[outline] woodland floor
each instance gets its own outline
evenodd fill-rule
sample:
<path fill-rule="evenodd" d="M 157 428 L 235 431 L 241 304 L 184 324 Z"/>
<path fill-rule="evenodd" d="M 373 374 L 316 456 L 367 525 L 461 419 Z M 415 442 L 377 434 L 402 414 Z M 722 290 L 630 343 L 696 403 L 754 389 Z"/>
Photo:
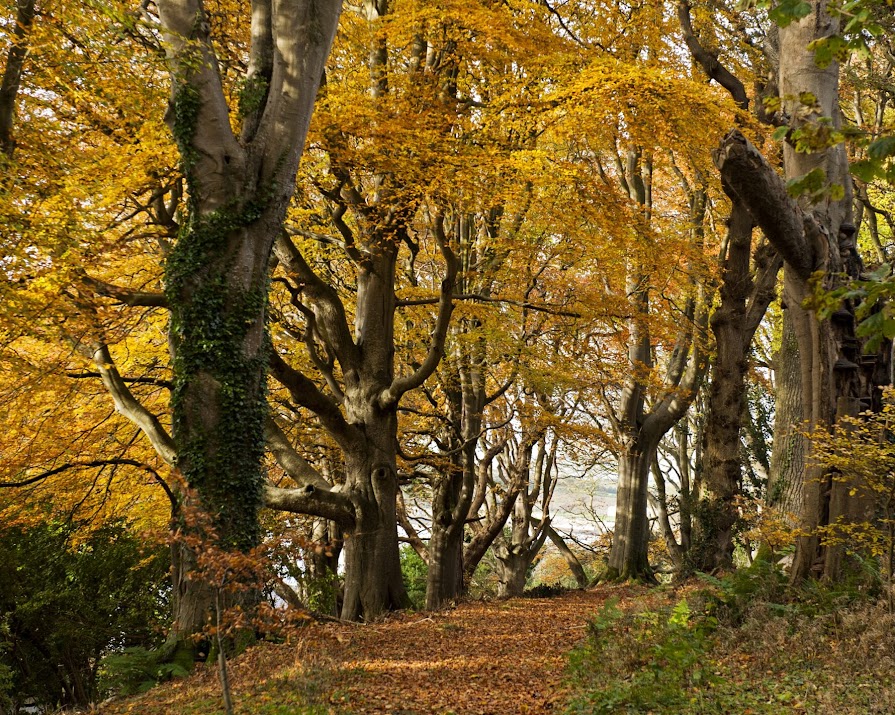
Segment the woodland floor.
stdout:
<path fill-rule="evenodd" d="M 585 639 L 587 622 L 611 596 L 628 597 L 644 589 L 606 586 L 595 590 L 575 591 L 547 599 L 523 598 L 485 602 L 468 602 L 440 612 L 401 614 L 371 625 L 315 624 L 302 629 L 290 644 L 257 646 L 231 664 L 231 679 L 236 713 L 277 715 L 337 713 L 444 714 L 533 714 L 561 712 L 566 699 L 565 672 L 568 652 Z M 103 715 L 130 713 L 149 715 L 222 712 L 220 690 L 216 672 L 210 668 L 189 678 L 160 685 L 143 696 L 101 708 Z"/>

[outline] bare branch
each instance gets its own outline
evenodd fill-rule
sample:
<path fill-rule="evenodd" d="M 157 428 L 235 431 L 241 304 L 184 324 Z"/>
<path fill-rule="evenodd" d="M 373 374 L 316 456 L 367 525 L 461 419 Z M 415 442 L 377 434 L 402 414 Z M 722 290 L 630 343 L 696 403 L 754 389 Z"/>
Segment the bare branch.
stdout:
<path fill-rule="evenodd" d="M 397 403 L 401 396 L 423 384 L 434 372 L 444 355 L 444 348 L 454 304 L 453 295 L 459 264 L 458 260 L 450 246 L 444 231 L 444 217 L 440 213 L 435 219 L 435 236 L 446 265 L 446 273 L 441 285 L 438 313 L 428 353 L 424 361 L 410 376 L 395 379 L 390 386 L 379 397 L 379 405 L 384 408 Z"/>
<path fill-rule="evenodd" d="M 302 487 L 293 489 L 283 489 L 268 484 L 263 487 L 263 500 L 264 506 L 271 509 L 316 516 L 334 521 L 343 528 L 349 530 L 354 528 L 356 521 L 354 506 L 347 496 L 338 492 L 316 488 L 313 484 L 307 484 Z"/>
<path fill-rule="evenodd" d="M 122 287 L 85 275 L 83 280 L 97 295 L 113 299 L 123 305 L 134 307 L 148 307 L 169 308 L 166 296 L 162 293 L 136 291 Z"/>
<path fill-rule="evenodd" d="M 137 384 L 147 384 L 165 388 L 170 390 L 172 386 L 171 381 L 161 378 L 157 378 L 149 376 L 127 377 L 122 376 L 122 380 L 126 383 Z M 64 376 L 74 379 L 80 379 L 101 378 L 101 372 L 84 371 L 86 372 L 66 372 Z"/>
<path fill-rule="evenodd" d="M 291 366 L 278 354 L 273 353 L 270 367 L 271 375 L 281 383 L 289 392 L 292 398 L 297 404 L 310 410 L 317 416 L 321 423 L 339 443 L 343 448 L 352 449 L 360 435 L 357 429 L 347 422 L 334 401 L 322 393 L 312 381 Z"/>
<path fill-rule="evenodd" d="M 266 417 L 264 431 L 267 447 L 279 465 L 295 482 L 312 484 L 319 489 L 327 490 L 332 488 L 327 480 L 293 448 L 286 436 L 271 417 Z"/>
<path fill-rule="evenodd" d="M 683 36 L 692 56 L 700 65 L 708 76 L 728 91 L 739 107 L 748 112 L 749 102 L 745 88 L 740 80 L 721 64 L 716 55 L 706 50 L 701 44 L 693 31 L 690 12 L 691 8 L 689 0 L 682 0 L 678 5 L 678 16 Z"/>
<path fill-rule="evenodd" d="M 142 405 L 134 396 L 117 370 L 108 348 L 104 343 L 96 343 L 91 350 L 86 346 L 81 347 L 82 352 L 89 355 L 97 369 L 104 385 L 112 397 L 117 411 L 138 427 L 148 438 L 158 455 L 172 468 L 176 468 L 177 454 L 173 440 L 161 424 L 157 417 Z"/>
<path fill-rule="evenodd" d="M 478 294 L 463 294 L 453 296 L 453 301 L 470 301 L 488 303 L 500 303 L 562 317 L 581 318 L 581 313 L 573 311 L 564 310 L 553 306 L 505 298 L 486 296 Z M 395 304 L 400 307 L 424 305 L 431 305 L 441 302 L 439 297 L 398 300 Z"/>

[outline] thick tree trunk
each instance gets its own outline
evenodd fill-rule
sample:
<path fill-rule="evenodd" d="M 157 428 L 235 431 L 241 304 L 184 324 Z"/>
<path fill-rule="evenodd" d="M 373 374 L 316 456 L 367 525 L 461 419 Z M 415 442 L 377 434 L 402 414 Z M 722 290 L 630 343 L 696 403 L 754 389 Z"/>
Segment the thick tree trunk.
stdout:
<path fill-rule="evenodd" d="M 369 489 L 355 490 L 352 496 L 357 514 L 357 527 L 344 541 L 345 573 L 342 618 L 346 620 L 370 620 L 388 611 L 406 608 L 411 605 L 402 580 L 398 547 L 396 509 L 397 481 L 394 467 L 380 463 L 369 465 L 359 477 L 368 483 Z"/>
<path fill-rule="evenodd" d="M 354 424 L 363 424 L 362 436 L 354 450 L 345 454 L 346 474 L 345 492 L 353 503 L 356 525 L 346 536 L 344 550 L 345 570 L 342 618 L 346 620 L 371 620 L 388 611 L 406 608 L 411 605 L 402 579 L 397 528 L 397 498 L 398 488 L 396 463 L 397 423 L 396 408 L 384 409 L 368 401 L 368 383 L 378 385 L 383 378 L 373 370 L 363 370 L 358 386 L 346 392 L 345 407 Z M 375 307 L 367 311 L 359 311 L 359 315 L 369 320 L 375 317 Z M 381 335 L 368 336 L 372 353 Z M 380 296 L 387 309 L 388 297 Z M 373 361 L 368 367 L 376 366 L 378 362 Z M 364 321 L 364 329 L 372 327 Z"/>
<path fill-rule="evenodd" d="M 648 442 L 638 440 L 628 446 L 618 459 L 618 489 L 613 542 L 608 564 L 607 578 L 623 580 L 631 579 L 654 580 L 648 558 L 649 524 L 647 511 L 648 497 L 649 469 L 655 454 L 656 446 Z"/>
<path fill-rule="evenodd" d="M 249 79 L 263 84 L 268 90 L 258 107 L 244 116 L 242 137 L 235 136 L 204 8 L 199 0 L 159 0 L 158 5 L 172 77 L 172 97 L 168 119 L 181 156 L 190 199 L 185 226 L 165 263 L 166 294 L 171 310 L 169 340 L 173 358 L 172 424 L 178 467 L 211 519 L 215 534 L 197 534 L 222 548 L 246 551 L 259 542 L 258 512 L 262 500 L 265 394 L 269 341 L 266 331 L 267 273 L 273 242 L 282 229 L 324 64 L 335 34 L 342 3 L 332 0 L 278 7 L 263 3 L 253 5 Z M 175 636 L 186 640 L 201 620 L 195 614 L 206 604 L 206 586 L 200 577 L 181 579 Z M 190 559 L 183 559 L 180 565 L 191 568 Z"/>
<path fill-rule="evenodd" d="M 463 573 L 463 525 L 459 524 L 459 528 L 433 529 L 428 548 L 429 558 L 426 591 L 426 610 L 437 609 L 461 596 L 464 588 Z"/>
<path fill-rule="evenodd" d="M 518 552 L 514 549 L 509 549 L 504 545 L 494 544 L 494 554 L 497 560 L 496 569 L 498 577 L 498 587 L 497 596 L 502 597 L 516 597 L 522 595 L 527 581 L 528 571 L 532 562 L 532 556 L 525 551 Z"/>

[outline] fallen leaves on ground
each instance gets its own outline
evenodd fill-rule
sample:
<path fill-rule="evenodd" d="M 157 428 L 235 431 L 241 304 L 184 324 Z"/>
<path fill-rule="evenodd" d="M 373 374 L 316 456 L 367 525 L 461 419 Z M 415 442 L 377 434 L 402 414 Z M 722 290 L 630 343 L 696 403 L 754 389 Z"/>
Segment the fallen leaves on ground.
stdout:
<path fill-rule="evenodd" d="M 563 683 L 567 652 L 584 640 L 588 621 L 610 596 L 625 597 L 640 589 L 607 585 L 594 590 L 575 591 L 546 599 L 524 598 L 484 602 L 468 602 L 440 612 L 399 614 L 377 623 L 360 625 L 339 623 L 317 624 L 302 630 L 293 644 L 256 646 L 231 664 L 231 679 L 237 713 L 328 713 L 498 715 L 555 713 L 561 711 L 567 694 Z M 222 712 L 216 671 L 209 668 L 187 679 L 164 684 L 142 697 L 103 708 L 104 715 L 131 713 L 150 715 Z"/>

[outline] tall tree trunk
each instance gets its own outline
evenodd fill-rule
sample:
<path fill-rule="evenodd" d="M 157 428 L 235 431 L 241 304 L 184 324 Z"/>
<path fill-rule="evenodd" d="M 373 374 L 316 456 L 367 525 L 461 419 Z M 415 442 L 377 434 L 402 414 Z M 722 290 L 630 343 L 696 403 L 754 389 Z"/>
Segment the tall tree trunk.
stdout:
<path fill-rule="evenodd" d="M 755 278 L 750 270 L 753 221 L 745 205 L 734 197 L 729 220 L 728 253 L 724 261 L 720 291 L 720 304 L 711 317 L 710 325 L 715 337 L 716 353 L 707 403 L 702 489 L 695 511 L 696 520 L 689 560 L 696 569 L 706 571 L 731 567 L 733 558 L 733 528 L 738 516 L 736 502 L 742 483 L 742 452 L 740 438 L 746 395 L 746 383 L 752 339 L 774 295 L 777 277 L 782 261 L 777 253 L 768 247 L 756 251 Z"/>
<path fill-rule="evenodd" d="M 344 551 L 345 565 L 344 596 L 341 615 L 344 620 L 368 620 L 385 612 L 410 607 L 410 602 L 402 578 L 398 546 L 396 512 L 397 479 L 394 469 L 388 465 L 367 463 L 362 466 L 363 472 L 357 474 L 356 482 L 365 481 L 365 489 L 355 489 L 352 494 L 357 516 L 357 528 L 346 538 Z M 352 464 L 349 470 L 349 480 L 357 467 Z"/>
<path fill-rule="evenodd" d="M 172 392 L 173 436 L 177 451 L 177 465 L 212 520 L 218 547 L 246 551 L 259 540 L 258 510 L 262 500 L 265 394 L 269 343 L 266 331 L 267 273 L 273 243 L 282 228 L 322 71 L 336 31 L 341 2 L 304 2 L 281 8 L 265 2 L 253 3 L 251 48 L 248 79 L 268 89 L 258 107 L 246 114 L 240 139 L 234 135 L 205 11 L 199 0 L 158 0 L 172 78 L 172 99 L 167 118 L 178 145 L 189 190 L 188 214 L 184 228 L 166 262 L 166 293 L 171 310 L 169 341 L 173 356 L 174 388 Z M 184 639 L 204 626 L 207 589 L 200 578 L 179 579 L 177 637 Z M 192 559 L 184 554 L 180 567 L 192 568 Z"/>
<path fill-rule="evenodd" d="M 457 598 L 462 594 L 464 586 L 463 575 L 463 523 L 456 526 L 452 523 L 433 530 L 428 546 L 429 558 L 426 589 L 426 610 L 437 609 Z"/>
<path fill-rule="evenodd" d="M 844 271 L 854 278 L 861 270 L 854 239 L 855 230 L 850 221 L 851 193 L 844 147 L 840 145 L 799 152 L 787 143 L 784 153 L 786 176 L 793 181 L 813 171 L 822 171 L 825 190 L 804 195 L 799 206 L 788 195 L 785 184 L 753 146 L 737 131 L 729 133 L 716 157 L 724 181 L 749 208 L 754 218 L 785 260 L 784 298 L 799 348 L 802 419 L 810 430 L 829 429 L 839 415 L 853 412 L 857 400 L 870 407 L 879 401 L 877 382 L 882 362 L 860 357 L 860 344 L 854 334 L 854 308 L 847 301 L 831 320 L 823 320 L 803 306 L 816 292 L 811 278 L 823 271 L 823 289 L 834 287 Z M 825 132 L 828 121 L 835 130 L 839 125 L 837 63 L 818 69 L 809 42 L 837 33 L 839 22 L 826 14 L 826 2 L 815 1 L 807 17 L 781 29 L 780 81 L 782 98 L 795 128 L 809 135 L 816 129 Z M 792 573 L 794 581 L 812 575 L 834 580 L 839 577 L 842 563 L 838 550 L 829 548 L 820 540 L 818 528 L 835 524 L 841 517 L 848 521 L 856 511 L 853 496 L 861 503 L 860 485 L 834 485 L 831 474 L 811 458 L 809 441 L 805 451 L 805 475 L 799 524 L 801 528 Z M 794 97 L 816 99 L 805 108 Z"/>
<path fill-rule="evenodd" d="M 27 40 L 35 14 L 35 0 L 17 0 L 16 5 L 15 29 L 12 34 L 12 42 L 9 49 L 0 87 L 0 150 L 7 159 L 11 159 L 15 149 L 13 130 L 15 118 L 15 106 L 20 87 L 22 75 L 28 50 Z"/>

